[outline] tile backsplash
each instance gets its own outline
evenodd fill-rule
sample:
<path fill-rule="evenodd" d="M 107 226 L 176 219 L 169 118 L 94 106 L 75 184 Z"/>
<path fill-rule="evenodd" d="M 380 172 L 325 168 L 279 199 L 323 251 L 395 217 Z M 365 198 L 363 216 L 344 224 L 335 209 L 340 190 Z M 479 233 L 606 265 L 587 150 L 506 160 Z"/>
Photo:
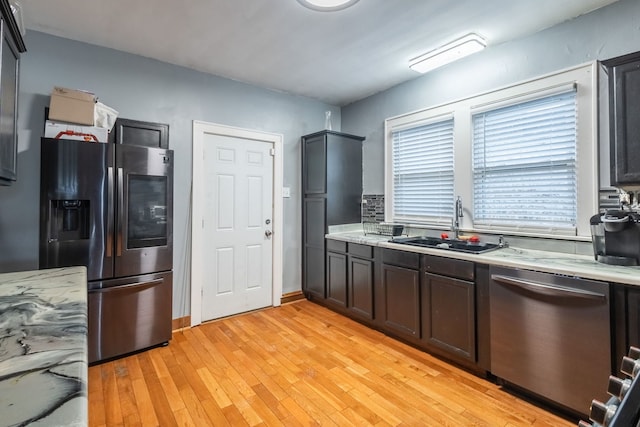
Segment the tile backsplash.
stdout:
<path fill-rule="evenodd" d="M 384 195 L 378 195 L 366 194 L 362 196 L 362 222 L 384 222 Z"/>

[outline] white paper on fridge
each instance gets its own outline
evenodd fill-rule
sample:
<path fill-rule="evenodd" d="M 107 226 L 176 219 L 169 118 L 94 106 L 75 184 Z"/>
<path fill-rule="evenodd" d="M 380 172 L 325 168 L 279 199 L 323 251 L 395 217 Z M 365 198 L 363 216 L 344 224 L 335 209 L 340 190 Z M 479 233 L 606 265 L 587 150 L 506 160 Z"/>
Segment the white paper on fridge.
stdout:
<path fill-rule="evenodd" d="M 87 142 L 108 142 L 108 129 L 94 126 L 84 126 L 70 123 L 58 122 L 47 120 L 45 124 L 45 130 L 44 134 L 45 138 L 79 140 Z"/>

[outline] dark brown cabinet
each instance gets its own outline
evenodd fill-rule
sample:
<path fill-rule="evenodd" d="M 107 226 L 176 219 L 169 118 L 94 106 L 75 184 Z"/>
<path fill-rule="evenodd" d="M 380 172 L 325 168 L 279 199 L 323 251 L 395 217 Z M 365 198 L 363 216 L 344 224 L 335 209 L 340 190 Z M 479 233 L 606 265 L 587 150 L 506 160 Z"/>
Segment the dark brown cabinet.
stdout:
<path fill-rule="evenodd" d="M 374 272 L 373 249 L 371 246 L 349 243 L 348 246 L 348 307 L 352 314 L 363 320 L 370 321 L 374 319 L 373 303 L 374 281 Z"/>
<path fill-rule="evenodd" d="M 19 73 L 19 64 L 20 54 L 26 51 L 24 42 L 15 22 L 8 0 L 0 0 L 0 30 L 2 42 L 0 46 L 0 125 L 0 185 L 11 185 L 17 178 L 17 112 Z"/>
<path fill-rule="evenodd" d="M 327 241 L 327 256 L 326 260 L 327 276 L 327 294 L 326 298 L 328 304 L 336 305 L 341 308 L 347 308 L 347 284 L 348 276 L 346 246 L 346 242 L 331 241 Z"/>
<path fill-rule="evenodd" d="M 609 112 L 611 167 L 611 185 L 618 187 L 635 186 L 640 185 L 640 120 L 637 119 L 640 115 L 640 52 L 635 53 L 611 59 L 603 62 L 609 71 Z"/>
<path fill-rule="evenodd" d="M 423 261 L 425 272 L 423 277 L 421 294 L 422 338 L 424 342 L 438 352 L 447 356 L 451 356 L 475 363 L 476 359 L 476 310 L 474 272 L 474 263 L 467 261 L 425 255 Z"/>
<path fill-rule="evenodd" d="M 386 249 L 382 253 L 381 278 L 381 289 L 380 320 L 383 328 L 393 334 L 413 342 L 418 342 L 420 338 L 421 315 L 420 310 L 420 284 L 419 255 L 415 253 Z"/>
<path fill-rule="evenodd" d="M 326 297 L 325 292 L 325 241 L 326 227 L 322 224 L 326 224 L 326 199 L 321 197 L 303 199 L 303 261 L 302 268 L 303 290 L 308 296 L 312 295 L 317 298 L 323 299 Z"/>
<path fill-rule="evenodd" d="M 122 118 L 117 118 L 113 130 L 109 133 L 110 142 L 121 144 L 130 144 L 144 146 L 154 148 L 160 148 L 169 149 L 169 125 L 167 124 L 149 122 Z"/>
<path fill-rule="evenodd" d="M 614 336 L 614 353 L 611 359 L 615 362 L 619 362 L 623 356 L 627 355 L 628 347 L 633 346 L 640 347 L 640 287 L 620 284 L 613 284 L 614 324 L 615 335 Z M 615 366 L 614 372 L 618 372 L 619 366 Z"/>
<path fill-rule="evenodd" d="M 324 299 L 328 297 L 325 285 L 325 248 L 324 237 L 330 225 L 358 223 L 361 221 L 362 174 L 362 137 L 331 131 L 322 131 L 302 137 L 302 222 L 303 226 L 302 239 L 302 290 L 308 298 Z M 331 260 L 338 263 L 337 258 Z"/>
<path fill-rule="evenodd" d="M 321 302 L 335 311 L 410 343 L 419 348 L 467 367 L 483 375 L 490 371 L 490 357 L 489 266 L 470 261 L 348 242 L 326 239 L 326 251 L 327 297 Z M 636 297 L 638 312 L 631 322 L 637 321 L 640 314 L 640 289 Z M 635 333 L 640 334 L 640 325 L 636 325 Z"/>
<path fill-rule="evenodd" d="M 374 317 L 373 306 L 374 271 L 373 250 L 371 246 L 345 242 L 329 239 L 326 244 L 327 248 L 326 259 L 326 305 L 352 317 L 369 323 Z"/>

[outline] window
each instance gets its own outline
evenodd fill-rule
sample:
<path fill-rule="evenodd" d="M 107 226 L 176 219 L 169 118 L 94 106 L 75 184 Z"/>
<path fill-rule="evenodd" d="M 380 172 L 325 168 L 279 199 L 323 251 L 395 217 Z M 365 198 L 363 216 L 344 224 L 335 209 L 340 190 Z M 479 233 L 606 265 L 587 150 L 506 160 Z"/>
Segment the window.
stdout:
<path fill-rule="evenodd" d="M 482 94 L 385 120 L 385 220 L 443 229 L 451 227 L 455 198 L 461 197 L 464 215 L 460 220 L 460 229 L 464 232 L 492 233 L 590 240 L 589 217 L 598 211 L 597 120 L 597 68 L 595 62 Z"/>
<path fill-rule="evenodd" d="M 566 91 L 541 98 L 476 113 L 472 115 L 473 175 L 473 206 L 474 224 L 486 226 L 497 224 L 502 227 L 519 227 L 551 229 L 557 230 L 562 229 L 575 234 L 577 215 L 576 155 L 577 135 L 576 91 L 573 85 Z"/>
<path fill-rule="evenodd" d="M 453 210 L 453 192 L 454 188 L 453 165 L 453 118 L 449 117 L 429 123 L 411 126 L 407 128 L 396 129 L 392 132 L 393 144 L 393 208 L 396 220 L 407 222 L 418 223 L 428 220 L 435 221 L 451 218 Z"/>

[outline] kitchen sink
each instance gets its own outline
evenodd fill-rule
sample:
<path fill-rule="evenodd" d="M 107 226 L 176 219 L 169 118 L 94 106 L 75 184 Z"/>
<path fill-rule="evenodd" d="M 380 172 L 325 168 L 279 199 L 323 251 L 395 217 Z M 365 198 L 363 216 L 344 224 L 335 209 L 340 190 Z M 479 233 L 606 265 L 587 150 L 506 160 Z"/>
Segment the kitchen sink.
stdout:
<path fill-rule="evenodd" d="M 497 249 L 501 247 L 501 245 L 492 243 L 480 242 L 471 242 L 459 239 L 445 239 L 434 237 L 429 237 L 421 236 L 419 237 L 395 238 L 390 240 L 390 242 L 395 243 L 429 248 L 433 248 L 466 253 L 483 253 Z"/>

